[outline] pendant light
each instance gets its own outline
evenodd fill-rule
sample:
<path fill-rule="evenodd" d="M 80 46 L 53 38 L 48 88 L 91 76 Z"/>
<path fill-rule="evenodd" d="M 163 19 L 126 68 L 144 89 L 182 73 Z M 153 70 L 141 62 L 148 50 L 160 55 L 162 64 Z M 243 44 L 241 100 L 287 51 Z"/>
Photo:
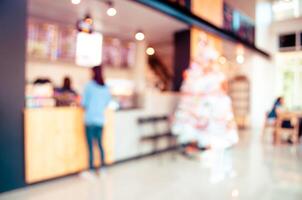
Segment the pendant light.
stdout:
<path fill-rule="evenodd" d="M 137 31 L 135 35 L 135 39 L 139 41 L 143 41 L 145 38 L 145 37 L 144 33 L 140 30 L 138 31 Z"/>
<path fill-rule="evenodd" d="M 108 1 L 107 3 L 108 7 L 106 12 L 108 16 L 112 17 L 116 15 L 117 13 L 117 11 L 114 7 L 114 3 L 112 1 Z"/>

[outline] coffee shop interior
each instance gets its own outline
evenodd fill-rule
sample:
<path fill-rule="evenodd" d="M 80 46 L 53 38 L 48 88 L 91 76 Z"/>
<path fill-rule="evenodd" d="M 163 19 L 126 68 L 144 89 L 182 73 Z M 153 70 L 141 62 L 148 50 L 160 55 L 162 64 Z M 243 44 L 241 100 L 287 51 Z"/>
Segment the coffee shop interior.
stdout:
<path fill-rule="evenodd" d="M 34 0 L 29 2 L 28 37 L 26 72 L 26 83 L 25 139 L 30 144 L 25 144 L 26 174 L 26 180 L 30 183 L 71 173 L 79 172 L 87 167 L 85 153 L 86 149 L 83 131 L 83 113 L 77 102 L 78 95 L 73 99 L 58 97 L 53 92 L 55 87 L 61 87 L 64 77 L 70 77 L 74 91 L 82 96 L 84 85 L 91 79 L 91 70 L 86 64 L 75 58 L 77 49 L 86 47 L 76 47 L 77 35 L 75 28 L 78 19 L 89 17 L 93 22 L 95 31 L 102 33 L 102 50 L 101 55 L 105 80 L 113 97 L 112 110 L 107 112 L 108 119 L 104 132 L 107 162 L 112 163 L 151 153 L 153 149 L 150 143 L 140 144 L 140 132 L 137 122 L 140 117 L 144 117 L 157 115 L 162 116 L 168 115 L 171 111 L 174 99 L 171 94 L 161 92 L 171 90 L 173 49 L 173 32 L 189 29 L 186 25 L 147 8 L 125 1 L 114 1 L 114 8 L 120 12 L 115 16 L 109 16 L 106 11 L 109 5 L 105 2 L 95 0 L 83 2 L 80 6 L 76 6 L 67 1 L 48 1 Z M 56 156 L 55 145 L 58 152 L 63 151 L 65 147 L 69 149 L 69 153 L 65 159 Z M 53 149 L 44 161 L 47 152 L 39 151 L 35 148 L 47 149 L 46 145 Z M 46 84 L 34 84 L 39 80 L 49 82 Z M 58 144 L 49 143 L 51 139 Z M 164 143 L 160 148 L 166 148 Z M 158 30 L 162 30 L 159 37 Z M 44 138 L 40 137 L 43 131 Z M 41 174 L 38 173 L 37 169 L 41 170 Z M 157 109 L 153 110 L 155 104 Z M 66 163 L 67 159 L 71 163 Z M 58 165 L 54 169 L 54 164 Z M 45 127 L 51 127 L 46 130 Z"/>
<path fill-rule="evenodd" d="M 20 156 L 17 161 L 1 166 L 0 189 L 0 199 L 109 199 L 201 199 L 302 199 L 302 150 L 301 146 L 302 120 L 302 96 L 299 91 L 302 84 L 302 29 L 302 2 L 298 0 L 283 1 L 279 0 L 258 0 L 246 2 L 237 0 L 146 1 L 107 0 L 27 0 L 26 11 L 26 28 L 24 70 L 23 108 L 20 112 L 22 132 L 18 140 L 21 145 L 13 152 Z M 101 64 L 105 84 L 110 91 L 111 99 L 104 113 L 105 118 L 102 134 L 102 144 L 105 151 L 105 160 L 101 162 L 99 148 L 94 144 L 93 151 L 95 158 L 93 165 L 99 170 L 96 174 L 89 170 L 89 153 L 85 130 L 85 110 L 82 105 L 86 85 L 93 79 L 92 68 Z M 215 136 L 207 136 L 207 131 Z M 12 170 L 9 174 L 4 170 Z M 9 160 L 14 158 L 2 157 Z"/>

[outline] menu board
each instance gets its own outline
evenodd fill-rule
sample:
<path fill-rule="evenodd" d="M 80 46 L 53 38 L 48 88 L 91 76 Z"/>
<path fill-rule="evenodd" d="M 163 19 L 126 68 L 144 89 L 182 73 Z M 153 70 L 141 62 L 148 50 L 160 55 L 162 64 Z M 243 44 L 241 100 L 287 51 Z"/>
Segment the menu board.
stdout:
<path fill-rule="evenodd" d="M 59 42 L 58 51 L 58 57 L 63 60 L 72 61 L 75 59 L 76 40 L 77 31 L 75 29 L 65 27 L 67 28 L 60 28 L 59 36 L 58 39 L 59 39 L 58 44 Z"/>
<path fill-rule="evenodd" d="M 29 21 L 28 26 L 28 44 L 27 53 L 32 56 L 35 57 L 41 58 L 45 58 L 53 60 L 57 59 L 57 54 L 56 50 L 58 47 L 58 28 L 56 25 L 44 23 L 37 23 L 34 21 Z"/>
<path fill-rule="evenodd" d="M 70 62 L 75 63 L 76 51 L 76 40 L 78 32 L 75 27 L 65 26 L 60 25 L 53 23 L 45 22 L 33 19 L 28 20 L 28 28 L 27 53 L 30 58 L 34 58 L 50 60 L 55 61 L 66 61 Z M 103 43 L 102 59 L 102 64 L 108 67 L 124 68 L 128 68 L 134 66 L 136 46 L 134 42 L 130 41 L 123 41 L 119 39 L 108 36 L 104 36 Z"/>
<path fill-rule="evenodd" d="M 127 68 L 133 66 L 135 61 L 135 43 L 131 42 L 126 42 L 116 39 L 117 38 L 104 37 L 103 46 L 103 59 L 102 64 L 106 66 L 117 67 Z"/>
<path fill-rule="evenodd" d="M 255 26 L 253 21 L 249 18 L 233 8 L 231 6 L 224 2 L 223 7 L 223 21 L 224 19 L 223 25 L 224 29 L 225 29 L 232 32 L 242 39 L 252 44 L 254 44 L 255 40 Z"/>

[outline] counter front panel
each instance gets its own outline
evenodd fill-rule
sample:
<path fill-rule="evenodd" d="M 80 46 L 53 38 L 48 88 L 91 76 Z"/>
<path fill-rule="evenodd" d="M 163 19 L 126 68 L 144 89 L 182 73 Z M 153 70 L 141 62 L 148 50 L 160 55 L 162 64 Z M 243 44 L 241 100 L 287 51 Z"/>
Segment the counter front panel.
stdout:
<path fill-rule="evenodd" d="M 87 150 L 83 120 L 83 110 L 79 108 L 42 108 L 38 109 L 25 109 L 25 159 L 26 183 L 32 183 L 61 176 L 78 172 L 87 168 Z"/>

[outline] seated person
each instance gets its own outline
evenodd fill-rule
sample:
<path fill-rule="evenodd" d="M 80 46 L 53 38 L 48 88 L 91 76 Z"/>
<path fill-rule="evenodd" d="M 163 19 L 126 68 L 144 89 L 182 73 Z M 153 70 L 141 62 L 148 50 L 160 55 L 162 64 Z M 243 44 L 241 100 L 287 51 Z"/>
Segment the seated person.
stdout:
<path fill-rule="evenodd" d="M 273 106 L 273 107 L 269 113 L 267 117 L 268 117 L 269 122 L 271 122 L 275 124 L 276 123 L 276 119 L 279 111 L 280 113 L 284 108 L 284 103 L 285 105 L 284 98 L 282 97 L 278 97 L 275 101 L 274 105 Z M 288 120 L 286 120 L 282 122 L 282 127 L 285 128 L 292 128 L 291 122 Z"/>
<path fill-rule="evenodd" d="M 57 106 L 64 106 L 77 105 L 77 98 L 78 96 L 76 92 L 72 88 L 72 83 L 70 78 L 69 77 L 65 77 L 63 82 L 63 86 L 61 88 L 57 88 L 55 92 L 55 94 L 57 102 Z"/>

